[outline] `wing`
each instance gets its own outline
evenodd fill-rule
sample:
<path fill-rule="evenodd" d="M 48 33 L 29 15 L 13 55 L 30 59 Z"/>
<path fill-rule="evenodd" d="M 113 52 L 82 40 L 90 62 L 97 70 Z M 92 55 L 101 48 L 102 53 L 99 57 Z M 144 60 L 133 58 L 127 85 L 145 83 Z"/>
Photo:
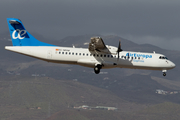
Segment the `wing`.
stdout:
<path fill-rule="evenodd" d="M 93 51 L 91 52 L 95 51 L 107 53 L 110 53 L 109 49 L 107 48 L 103 41 L 101 37 L 93 37 L 92 36 L 91 41 L 89 44 L 89 51 Z"/>

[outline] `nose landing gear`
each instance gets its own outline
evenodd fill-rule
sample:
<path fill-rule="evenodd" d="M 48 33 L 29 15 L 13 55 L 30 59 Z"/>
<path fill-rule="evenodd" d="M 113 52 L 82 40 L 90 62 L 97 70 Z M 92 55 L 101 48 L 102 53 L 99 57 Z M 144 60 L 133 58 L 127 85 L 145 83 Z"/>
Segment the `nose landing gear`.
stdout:
<path fill-rule="evenodd" d="M 162 70 L 163 74 L 163 76 L 167 76 L 166 75 L 167 70 Z"/>
<path fill-rule="evenodd" d="M 163 76 L 166 76 L 166 72 L 165 73 L 164 71 Z"/>

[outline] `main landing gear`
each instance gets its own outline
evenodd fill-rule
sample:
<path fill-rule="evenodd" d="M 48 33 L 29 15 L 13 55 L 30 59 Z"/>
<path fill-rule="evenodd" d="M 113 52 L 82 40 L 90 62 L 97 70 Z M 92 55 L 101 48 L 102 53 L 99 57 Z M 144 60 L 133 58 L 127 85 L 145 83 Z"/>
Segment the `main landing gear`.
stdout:
<path fill-rule="evenodd" d="M 166 75 L 167 70 L 162 70 L 163 74 L 163 76 L 167 76 Z"/>
<path fill-rule="evenodd" d="M 99 64 L 94 67 L 94 72 L 97 74 L 101 73 L 100 72 L 101 67 L 102 69 L 102 65 Z"/>

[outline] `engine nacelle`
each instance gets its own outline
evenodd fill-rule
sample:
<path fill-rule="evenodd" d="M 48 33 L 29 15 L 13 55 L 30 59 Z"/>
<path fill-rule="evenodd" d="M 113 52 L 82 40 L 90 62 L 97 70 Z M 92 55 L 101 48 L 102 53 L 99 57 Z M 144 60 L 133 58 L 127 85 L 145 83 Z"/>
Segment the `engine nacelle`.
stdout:
<path fill-rule="evenodd" d="M 118 48 L 114 46 L 110 46 L 106 45 L 106 46 L 111 53 L 116 54 L 117 54 L 117 52 Z"/>

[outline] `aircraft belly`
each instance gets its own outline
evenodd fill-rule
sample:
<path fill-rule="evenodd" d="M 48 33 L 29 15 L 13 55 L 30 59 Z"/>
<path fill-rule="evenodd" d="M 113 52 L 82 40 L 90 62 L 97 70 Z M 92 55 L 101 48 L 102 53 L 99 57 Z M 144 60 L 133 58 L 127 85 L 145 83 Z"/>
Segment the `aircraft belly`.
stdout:
<path fill-rule="evenodd" d="M 97 65 L 98 61 L 94 59 L 81 59 L 83 58 L 77 60 L 77 64 L 78 64 L 82 66 L 90 67 L 94 67 L 96 63 Z"/>
<path fill-rule="evenodd" d="M 164 69 L 163 65 L 162 67 L 158 64 L 159 63 L 151 60 L 121 60 L 118 65 L 118 67 L 123 68 L 139 69 L 154 70 L 160 70 Z"/>

